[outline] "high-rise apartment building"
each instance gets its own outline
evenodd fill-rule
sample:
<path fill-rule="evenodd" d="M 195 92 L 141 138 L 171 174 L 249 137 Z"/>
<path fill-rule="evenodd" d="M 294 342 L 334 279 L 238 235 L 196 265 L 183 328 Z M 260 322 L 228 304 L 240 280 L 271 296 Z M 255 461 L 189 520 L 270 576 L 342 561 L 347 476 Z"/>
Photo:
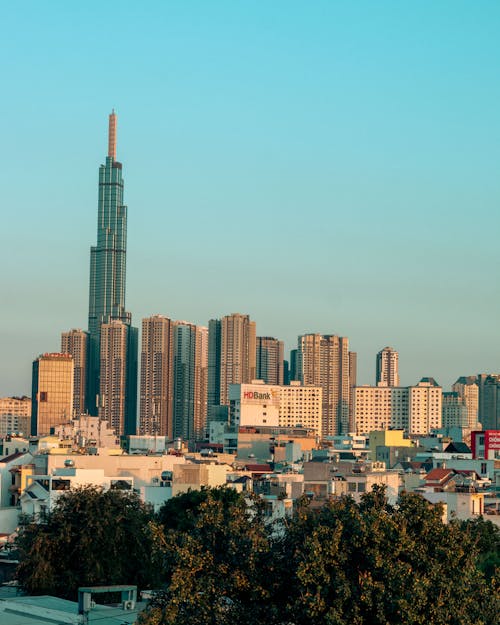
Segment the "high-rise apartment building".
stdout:
<path fill-rule="evenodd" d="M 307 334 L 298 337 L 297 367 L 300 380 L 304 385 L 321 386 L 323 406 L 322 412 L 323 424 L 323 436 L 347 433 L 349 429 L 349 413 L 350 393 L 349 370 L 349 343 L 347 338 L 333 335 Z"/>
<path fill-rule="evenodd" d="M 206 378 L 207 362 L 207 329 L 188 322 L 177 321 L 174 328 L 174 345 L 173 416 L 173 437 L 191 441 L 203 439 L 206 427 L 206 400 L 204 378 Z"/>
<path fill-rule="evenodd" d="M 86 402 L 87 382 L 87 357 L 88 333 L 80 329 L 73 329 L 67 332 L 63 332 L 61 336 L 61 352 L 69 354 L 73 357 L 74 367 L 74 383 L 73 410 L 76 417 L 78 417 L 86 412 L 87 406 Z"/>
<path fill-rule="evenodd" d="M 399 386 L 399 378 L 398 361 L 399 357 L 398 352 L 391 347 L 386 347 L 377 354 L 376 363 L 376 384 L 384 384 L 391 387 L 395 387 Z"/>
<path fill-rule="evenodd" d="M 97 396 L 100 391 L 100 374 L 101 358 L 100 354 L 101 336 L 101 326 L 113 320 L 119 320 L 130 327 L 131 315 L 125 308 L 127 225 L 127 208 L 123 202 L 124 182 L 122 176 L 122 164 L 116 160 L 116 134 L 117 120 L 114 110 L 109 117 L 108 155 L 104 164 L 100 166 L 99 173 L 98 213 L 97 228 L 97 244 L 91 248 L 88 328 L 89 332 L 88 357 L 88 396 L 87 400 L 89 411 L 92 415 L 96 415 L 98 410 Z M 129 332 L 129 341 L 137 340 L 137 330 Z M 132 385 L 133 373 L 131 361 L 127 368 L 130 374 L 129 381 Z M 131 346 L 130 356 L 137 352 L 137 345 Z"/>
<path fill-rule="evenodd" d="M 442 389 L 433 378 L 424 378 L 415 386 L 408 387 L 409 393 L 409 422 L 408 433 L 416 435 L 423 435 L 428 433 L 432 430 L 441 428 L 442 424 Z"/>
<path fill-rule="evenodd" d="M 73 386 L 74 380 L 73 359 L 69 354 L 55 353 L 47 353 L 37 358 L 33 363 L 32 386 L 31 434 L 41 436 L 49 434 L 52 427 L 68 421 L 73 417 Z"/>
<path fill-rule="evenodd" d="M 479 397 L 479 387 L 477 383 L 477 376 L 461 376 L 452 386 L 452 390 L 458 394 L 465 404 L 467 411 L 467 423 L 464 427 L 472 429 L 478 429 Z"/>
<path fill-rule="evenodd" d="M 136 421 L 137 391 L 137 329 L 119 319 L 111 319 L 106 323 L 102 324 L 100 330 L 100 381 L 99 404 L 99 417 L 106 420 L 117 435 L 130 434 L 135 434 L 137 427 Z"/>
<path fill-rule="evenodd" d="M 251 321 L 248 315 L 234 313 L 219 320 L 210 320 L 208 333 L 208 407 L 210 418 L 214 418 L 218 406 L 229 406 L 229 401 L 228 389 L 230 384 L 250 383 L 256 376 L 256 327 L 255 322 Z"/>
<path fill-rule="evenodd" d="M 173 368 L 174 338 L 173 334 L 174 324 L 172 320 L 162 315 L 156 315 L 142 320 L 142 336 L 140 386 L 140 414 L 139 418 L 140 432 L 144 434 L 166 436 L 171 440 L 173 436 Z"/>
<path fill-rule="evenodd" d="M 269 337 L 257 337 L 256 342 L 256 378 L 262 380 L 267 384 L 280 385 L 284 385 L 284 343 L 275 338 Z"/>
<path fill-rule="evenodd" d="M 157 315 L 143 319 L 142 332 L 140 403 L 140 431 L 146 434 L 166 436 L 171 439 L 178 437 L 188 440 L 201 440 L 205 434 L 207 410 L 207 371 L 208 349 L 208 329 L 188 322 L 172 320 L 162 315 Z"/>

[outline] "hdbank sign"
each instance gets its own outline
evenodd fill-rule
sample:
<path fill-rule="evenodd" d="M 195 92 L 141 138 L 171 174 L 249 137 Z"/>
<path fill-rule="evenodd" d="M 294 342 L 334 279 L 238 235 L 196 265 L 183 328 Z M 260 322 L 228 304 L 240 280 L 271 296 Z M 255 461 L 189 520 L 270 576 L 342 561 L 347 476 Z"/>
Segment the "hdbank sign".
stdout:
<path fill-rule="evenodd" d="M 247 404 L 267 404 L 279 407 L 279 391 L 275 388 L 265 387 L 262 386 L 258 387 L 242 388 L 242 393 L 241 402 Z"/>

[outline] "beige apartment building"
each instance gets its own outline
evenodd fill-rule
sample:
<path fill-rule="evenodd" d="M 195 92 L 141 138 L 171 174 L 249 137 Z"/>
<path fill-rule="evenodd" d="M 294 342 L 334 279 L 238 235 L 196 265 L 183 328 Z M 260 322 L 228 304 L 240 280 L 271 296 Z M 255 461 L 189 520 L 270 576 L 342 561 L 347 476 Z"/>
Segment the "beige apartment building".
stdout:
<path fill-rule="evenodd" d="M 73 413 L 73 396 L 74 370 L 73 359 L 69 354 L 55 353 L 47 353 L 37 358 L 33 363 L 33 381 L 32 385 L 33 391 L 32 399 L 31 434 L 39 436 L 49 434 L 52 427 L 68 421 Z"/>
<path fill-rule="evenodd" d="M 13 433 L 21 433 L 29 436 L 31 428 L 31 398 L 24 396 L 22 397 L 6 397 L 0 398 L 0 437 L 4 437 Z"/>
<path fill-rule="evenodd" d="M 230 408 L 230 423 L 237 427 L 260 427 L 301 428 L 313 430 L 320 438 L 323 432 L 322 413 L 322 388 L 318 386 L 304 386 L 297 382 L 293 382 L 290 386 L 284 385 L 268 385 L 261 381 L 255 380 L 250 384 L 241 384 L 231 385 L 229 390 Z"/>
<path fill-rule="evenodd" d="M 442 421 L 442 388 L 431 381 L 421 381 L 415 386 L 406 387 L 372 386 L 358 386 L 353 389 L 354 430 L 359 434 L 367 434 L 372 431 L 390 429 L 390 428 L 403 430 L 408 433 L 421 435 L 426 434 L 432 429 L 441 427 Z"/>

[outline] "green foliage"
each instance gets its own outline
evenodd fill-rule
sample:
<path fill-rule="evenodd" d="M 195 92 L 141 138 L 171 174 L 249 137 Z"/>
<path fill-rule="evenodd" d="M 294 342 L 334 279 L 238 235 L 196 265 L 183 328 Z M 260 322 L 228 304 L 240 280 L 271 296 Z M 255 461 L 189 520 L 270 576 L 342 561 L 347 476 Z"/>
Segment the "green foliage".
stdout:
<path fill-rule="evenodd" d="M 45 523 L 24 522 L 16 542 L 20 553 L 20 564 L 17 571 L 17 577 L 22 588 L 30 594 L 49 594 L 73 600 L 77 599 L 77 588 L 82 585 L 135 584 L 142 588 L 157 584 L 152 551 L 153 541 L 149 525 L 151 514 L 135 495 L 117 490 L 104 491 L 94 487 L 86 487 L 64 493 L 58 500 L 53 510 L 47 517 Z"/>
<path fill-rule="evenodd" d="M 500 528 L 494 524 L 489 520 L 481 517 L 461 522 L 462 529 L 471 537 L 475 544 L 478 554 L 478 558 L 477 563 L 479 568 L 489 580 L 496 577 L 497 581 L 500 577 Z"/>
<path fill-rule="evenodd" d="M 484 543 L 491 546 L 490 528 L 467 528 L 457 523 L 443 524 L 440 506 L 432 506 L 416 494 L 403 494 L 395 507 L 388 506 L 384 489 L 377 488 L 364 495 L 359 505 L 347 496 L 318 510 L 310 507 L 305 499 L 300 501 L 295 516 L 283 525 L 281 533 L 267 526 L 258 512 L 251 514 L 242 497 L 209 490 L 200 495 L 189 494 L 169 504 L 166 530 L 160 525 L 162 548 L 166 563 L 168 590 L 156 599 L 141 619 L 141 625 L 227 625 L 231 624 L 308 625 L 315 623 L 329 625 L 394 625 L 495 625 L 500 607 L 495 579 L 487 580 L 477 565 L 479 532 Z M 187 511 L 179 523 L 171 522 L 171 512 L 178 509 Z"/>
<path fill-rule="evenodd" d="M 498 562 L 499 529 L 483 520 L 442 524 L 440 506 L 432 506 L 416 494 L 402 494 L 396 506 L 388 506 L 384 489 L 377 488 L 363 496 L 360 505 L 346 497 L 314 510 L 306 498 L 299 500 L 295 515 L 280 526 L 266 524 L 259 499 L 247 499 L 230 489 L 222 488 L 188 492 L 170 500 L 155 518 L 134 495 L 86 487 L 63 495 L 44 524 L 24 523 L 18 539 L 21 561 L 17 574 L 21 585 L 28 593 L 46 593 L 75 600 L 77 586 L 124 583 L 162 589 L 140 618 L 141 625 L 307 625 L 314 623 L 324 625 L 497 625 L 500 606 L 495 567 Z"/>
<path fill-rule="evenodd" d="M 270 623 L 267 604 L 270 594 L 263 577 L 270 569 L 271 550 L 269 537 L 258 506 L 249 509 L 243 497 L 232 490 L 223 488 L 191 492 L 179 496 L 166 504 L 158 516 L 165 524 L 162 535 L 156 535 L 162 545 L 165 563 L 167 590 L 156 598 L 149 612 L 143 619 L 144 623 L 229 625 Z M 181 511 L 177 521 L 173 520 L 172 511 Z"/>
<path fill-rule="evenodd" d="M 282 567 L 295 573 L 287 582 L 288 595 L 280 610 L 295 625 L 317 622 L 331 625 L 400 623 L 406 625 L 440 624 L 473 625 L 495 623 L 499 606 L 492 586 L 488 586 L 475 564 L 474 541 L 456 524 L 444 525 L 441 520 L 441 509 L 430 505 L 417 494 L 403 494 L 395 508 L 389 507 L 379 491 L 364 496 L 360 506 L 348 497 L 332 503 L 318 512 L 305 508 L 292 521 L 281 548 Z"/>

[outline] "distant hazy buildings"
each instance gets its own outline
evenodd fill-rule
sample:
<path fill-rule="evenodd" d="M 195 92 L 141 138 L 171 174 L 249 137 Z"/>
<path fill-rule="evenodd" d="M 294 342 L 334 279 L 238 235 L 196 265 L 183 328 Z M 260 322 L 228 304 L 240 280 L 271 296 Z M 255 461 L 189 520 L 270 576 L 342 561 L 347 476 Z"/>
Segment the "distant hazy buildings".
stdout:
<path fill-rule="evenodd" d="M 276 338 L 270 337 L 257 337 L 256 342 L 256 378 L 262 380 L 267 384 L 284 385 L 284 343 Z"/>
<path fill-rule="evenodd" d="M 442 388 L 430 378 L 424 379 L 415 386 L 405 387 L 375 386 L 358 386 L 353 389 L 354 429 L 358 434 L 367 434 L 373 430 L 396 429 L 403 430 L 410 434 L 427 434 L 432 429 L 441 427 L 442 421 Z"/>
<path fill-rule="evenodd" d="M 49 434 L 52 427 L 65 422 L 72 418 L 73 410 L 73 386 L 74 374 L 73 359 L 69 354 L 53 353 L 48 353 L 39 357 L 33 362 L 32 389 L 31 434 L 39 436 Z"/>
<path fill-rule="evenodd" d="M 349 432 L 349 409 L 350 393 L 349 370 L 349 343 L 347 338 L 333 335 L 307 334 L 298 337 L 297 366 L 299 379 L 306 386 L 318 386 L 322 388 L 322 398 L 323 436 Z"/>
<path fill-rule="evenodd" d="M 376 363 L 376 384 L 384 384 L 391 387 L 395 387 L 399 386 L 399 369 L 398 365 L 399 357 L 398 352 L 391 347 L 386 347 L 377 354 Z"/>
<path fill-rule="evenodd" d="M 74 385 L 73 406 L 74 414 L 77 416 L 84 414 L 87 408 L 86 398 L 87 388 L 87 361 L 88 333 L 80 329 L 73 329 L 67 332 L 63 332 L 61 336 L 61 352 L 69 354 L 73 357 L 74 367 Z"/>
<path fill-rule="evenodd" d="M 131 314 L 125 311 L 126 261 L 127 233 L 127 208 L 123 202 L 124 182 L 122 176 L 122 164 L 116 160 L 116 132 L 117 120 L 114 111 L 109 117 L 108 154 L 105 164 L 99 167 L 99 185 L 97 231 L 97 244 L 91 248 L 88 328 L 89 332 L 88 357 L 88 407 L 91 414 L 97 415 L 98 409 L 97 396 L 103 386 L 110 393 L 109 378 L 101 384 L 100 377 L 100 370 L 103 359 L 100 353 L 101 344 L 101 326 L 117 319 L 127 326 L 131 326 Z M 133 387 L 132 378 L 137 378 L 137 361 L 135 357 L 135 373 L 133 359 L 137 352 L 137 329 L 127 333 L 128 348 L 125 354 L 133 360 L 123 367 L 127 372 L 129 382 Z M 121 412 L 111 415 L 109 407 L 105 410 L 114 423 L 124 425 L 124 408 Z M 126 399 L 118 399 L 123 390 L 120 386 L 112 400 L 113 405 L 123 404 Z M 134 394 L 131 390 L 128 400 L 132 402 Z M 130 403 L 129 413 L 135 408 Z M 104 360 L 109 359 L 109 354 L 105 354 Z M 116 380 L 121 375 L 117 371 Z M 107 401 L 112 398 L 108 394 Z M 130 428 L 132 419 L 130 414 Z"/>

